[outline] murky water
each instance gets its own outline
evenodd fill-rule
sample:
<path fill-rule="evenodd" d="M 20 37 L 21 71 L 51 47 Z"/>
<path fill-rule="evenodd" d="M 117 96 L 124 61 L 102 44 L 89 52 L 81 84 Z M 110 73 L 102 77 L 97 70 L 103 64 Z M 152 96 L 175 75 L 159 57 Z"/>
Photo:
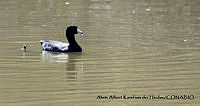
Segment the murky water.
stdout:
<path fill-rule="evenodd" d="M 102 106 L 106 105 L 123 106 L 137 104 L 196 104 L 200 103 L 199 95 L 200 89 L 200 29 L 200 2 L 197 0 L 117 0 L 0 0 L 0 85 L 0 106 L 21 106 L 25 105 L 50 106 L 65 106 L 69 105 L 76 106 L 84 105 L 89 106 Z M 66 25 L 77 25 L 86 34 L 83 36 L 76 36 L 77 40 L 83 49 L 83 53 L 54 53 L 42 51 L 38 40 L 51 40 L 66 41 L 64 34 Z M 121 96 L 125 95 L 130 96 L 147 96 L 152 95 L 156 96 L 179 95 L 193 95 L 196 97 L 192 100 L 174 99 L 176 100 L 156 99 L 153 100 L 149 99 L 97 99 L 97 95 L 108 96 L 112 95 Z M 23 44 L 27 44 L 27 52 L 20 51 Z"/>

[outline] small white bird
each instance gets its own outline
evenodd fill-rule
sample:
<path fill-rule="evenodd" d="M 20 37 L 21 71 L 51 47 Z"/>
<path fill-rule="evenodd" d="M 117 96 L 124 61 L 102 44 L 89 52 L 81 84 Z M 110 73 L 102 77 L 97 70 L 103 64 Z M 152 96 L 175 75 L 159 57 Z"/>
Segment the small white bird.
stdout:
<path fill-rule="evenodd" d="M 27 50 L 26 45 L 27 44 L 23 44 L 23 47 L 20 49 L 25 52 L 26 52 L 26 48 Z"/>

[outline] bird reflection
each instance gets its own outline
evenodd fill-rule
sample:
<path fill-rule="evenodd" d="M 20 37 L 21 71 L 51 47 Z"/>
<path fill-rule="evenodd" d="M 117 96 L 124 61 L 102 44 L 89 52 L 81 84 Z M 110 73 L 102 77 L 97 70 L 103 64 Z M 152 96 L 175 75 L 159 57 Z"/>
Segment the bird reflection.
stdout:
<path fill-rule="evenodd" d="M 57 63 L 68 62 L 69 55 L 65 53 L 51 52 L 46 51 L 42 51 L 42 55 L 41 53 L 43 62 Z"/>
<path fill-rule="evenodd" d="M 58 63 L 65 63 L 66 65 L 66 69 L 65 67 L 67 79 L 72 80 L 76 80 L 78 78 L 78 74 L 83 71 L 83 64 L 80 60 L 81 56 L 81 53 L 77 52 L 78 53 L 62 53 L 56 52 L 42 51 L 42 60 L 43 62 Z"/>
<path fill-rule="evenodd" d="M 78 74 L 83 71 L 83 66 L 81 60 L 80 62 L 81 53 L 79 52 L 75 53 L 69 53 L 69 59 L 68 57 L 69 62 L 66 63 L 66 67 L 67 77 L 70 79 L 77 79 L 78 78 Z"/>

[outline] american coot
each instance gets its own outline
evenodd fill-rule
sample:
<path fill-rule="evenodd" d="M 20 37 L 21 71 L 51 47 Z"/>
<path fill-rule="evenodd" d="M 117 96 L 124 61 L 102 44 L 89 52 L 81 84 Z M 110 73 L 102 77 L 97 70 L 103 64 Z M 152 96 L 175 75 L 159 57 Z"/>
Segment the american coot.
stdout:
<path fill-rule="evenodd" d="M 41 40 L 40 42 L 43 50 L 47 51 L 58 52 L 82 52 L 82 49 L 78 44 L 75 39 L 75 36 L 73 35 L 78 34 L 82 35 L 83 34 L 82 30 L 81 32 L 77 26 L 69 26 L 68 28 L 67 26 L 66 33 L 66 37 L 68 41 L 68 43 L 60 42 L 61 41 L 45 40 Z"/>

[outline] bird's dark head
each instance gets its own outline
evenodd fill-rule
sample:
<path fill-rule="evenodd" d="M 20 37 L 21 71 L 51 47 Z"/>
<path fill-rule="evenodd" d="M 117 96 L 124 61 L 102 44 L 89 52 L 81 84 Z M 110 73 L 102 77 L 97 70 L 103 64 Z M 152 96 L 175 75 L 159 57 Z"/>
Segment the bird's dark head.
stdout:
<path fill-rule="evenodd" d="M 76 26 L 68 26 L 66 30 L 66 34 L 73 34 L 71 35 L 78 34 L 83 35 L 83 32 Z"/>

